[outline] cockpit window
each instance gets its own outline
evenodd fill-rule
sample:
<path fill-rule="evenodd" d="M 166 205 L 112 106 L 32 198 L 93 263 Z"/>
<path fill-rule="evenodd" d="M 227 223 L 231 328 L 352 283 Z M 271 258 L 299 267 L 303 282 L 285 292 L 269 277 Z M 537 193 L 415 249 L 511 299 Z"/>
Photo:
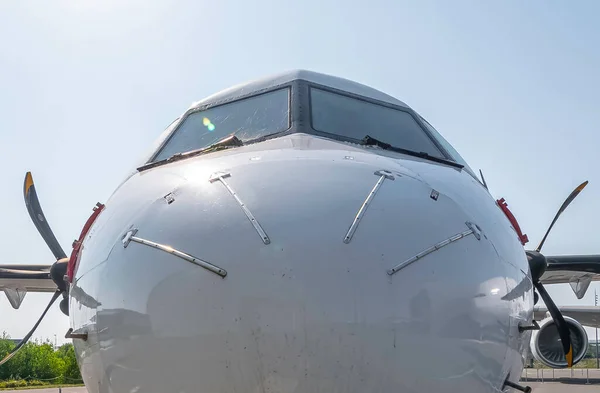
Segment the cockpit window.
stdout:
<path fill-rule="evenodd" d="M 479 181 L 476 176 L 474 171 L 470 167 L 463 158 L 445 138 L 427 121 L 421 116 L 421 119 L 429 131 L 450 155 L 452 155 L 453 159 L 457 162 L 463 165 L 466 171 L 470 173 L 473 177 Z"/>
<path fill-rule="evenodd" d="M 284 88 L 226 104 L 209 108 L 205 110 L 191 113 L 185 118 L 157 154 L 152 158 L 153 162 L 168 158 L 178 153 L 182 153 L 206 147 L 224 138 L 233 134 L 243 142 L 286 130 L 290 127 L 289 88 Z"/>
<path fill-rule="evenodd" d="M 312 129 L 323 132 L 359 140 L 363 139 L 367 135 L 393 146 L 419 152 L 425 152 L 432 156 L 440 158 L 446 158 L 409 112 L 372 103 L 362 100 L 312 87 L 310 91 Z"/>

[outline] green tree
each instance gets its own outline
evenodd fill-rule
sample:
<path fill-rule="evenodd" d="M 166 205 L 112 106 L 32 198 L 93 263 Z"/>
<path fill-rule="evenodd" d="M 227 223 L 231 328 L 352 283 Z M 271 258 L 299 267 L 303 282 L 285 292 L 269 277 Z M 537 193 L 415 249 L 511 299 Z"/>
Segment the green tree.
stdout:
<path fill-rule="evenodd" d="M 58 348 L 57 352 L 59 356 L 63 359 L 64 363 L 64 375 L 67 380 L 66 382 L 81 381 L 81 376 L 75 353 L 73 344 L 67 343 Z"/>
<path fill-rule="evenodd" d="M 71 344 L 65 344 L 55 350 L 51 342 L 47 340 L 43 342 L 34 341 L 26 344 L 6 363 L 0 366 L 0 380 L 26 379 L 29 380 L 41 380 L 51 382 L 70 382 L 81 381 L 81 377 L 78 366 L 73 345 Z M 4 333 L 0 342 L 0 358 L 4 357 L 15 347 L 15 343 Z"/>
<path fill-rule="evenodd" d="M 12 341 L 8 339 L 9 337 L 4 332 L 0 341 L 0 358 L 4 358 L 15 346 L 15 345 Z M 5 363 L 3 366 L 0 366 L 0 380 L 5 380 L 10 379 L 12 371 L 11 367 L 9 364 L 14 358 Z"/>

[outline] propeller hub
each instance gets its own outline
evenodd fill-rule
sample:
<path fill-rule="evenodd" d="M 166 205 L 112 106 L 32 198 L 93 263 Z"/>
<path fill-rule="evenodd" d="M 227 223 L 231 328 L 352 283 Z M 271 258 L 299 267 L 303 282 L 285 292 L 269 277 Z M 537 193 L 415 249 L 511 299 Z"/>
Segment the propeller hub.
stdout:
<path fill-rule="evenodd" d="M 61 258 L 52 265 L 50 269 L 50 276 L 61 292 L 67 292 L 67 285 L 64 279 L 66 274 L 69 260 L 69 258 Z"/>
<path fill-rule="evenodd" d="M 547 266 L 547 262 L 544 255 L 536 251 L 526 251 L 527 258 L 529 263 L 532 279 L 534 283 L 538 282 L 546 270 Z"/>

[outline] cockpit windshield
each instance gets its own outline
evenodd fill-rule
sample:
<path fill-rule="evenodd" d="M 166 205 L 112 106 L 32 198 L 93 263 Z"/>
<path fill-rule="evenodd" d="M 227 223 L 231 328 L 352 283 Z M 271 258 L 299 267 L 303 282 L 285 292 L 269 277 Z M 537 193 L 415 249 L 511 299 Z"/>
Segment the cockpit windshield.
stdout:
<path fill-rule="evenodd" d="M 243 142 L 286 130 L 290 127 L 289 88 L 283 88 L 277 90 L 229 103 L 209 108 L 205 110 L 191 113 L 186 117 L 152 160 L 154 162 L 166 159 L 178 153 L 183 153 L 209 146 L 228 136 L 233 134 Z"/>
<path fill-rule="evenodd" d="M 423 152 L 438 158 L 446 158 L 409 112 L 376 104 L 363 100 L 315 88 L 310 88 L 311 112 L 312 116 L 311 120 L 312 128 L 318 131 L 354 139 L 360 141 L 367 135 L 393 146 L 417 152 Z"/>
<path fill-rule="evenodd" d="M 466 171 L 472 175 L 475 179 L 479 180 L 472 169 L 454 147 L 433 127 L 428 121 L 421 117 L 422 122 L 425 126 L 436 139 L 453 158 L 455 161 L 463 165 Z"/>

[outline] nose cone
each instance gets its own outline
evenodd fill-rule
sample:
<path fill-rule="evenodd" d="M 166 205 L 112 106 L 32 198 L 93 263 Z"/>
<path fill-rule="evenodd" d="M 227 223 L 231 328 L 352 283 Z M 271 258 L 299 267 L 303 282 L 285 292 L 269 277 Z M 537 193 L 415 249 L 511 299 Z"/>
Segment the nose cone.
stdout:
<path fill-rule="evenodd" d="M 150 391 L 192 391 L 201 383 L 205 391 L 277 391 L 295 393 L 344 390 L 349 392 L 386 391 L 417 391 L 429 373 L 438 373 L 426 388 L 441 392 L 460 387 L 463 380 L 456 377 L 473 371 L 461 368 L 478 360 L 453 363 L 452 359 L 471 356 L 452 340 L 478 338 L 480 322 L 470 323 L 475 302 L 454 303 L 454 314 L 445 308 L 447 299 L 454 299 L 447 282 L 474 262 L 492 258 L 491 250 L 469 232 L 469 215 L 442 191 L 433 188 L 397 161 L 376 165 L 341 156 L 340 160 L 306 159 L 263 160 L 256 156 L 226 167 L 191 162 L 186 164 L 181 185 L 165 192 L 137 215 L 128 229 L 136 229 L 135 237 L 161 244 L 226 271 L 226 277 L 176 254 L 135 241 L 112 250 L 107 274 L 115 288 L 128 288 L 126 298 L 115 290 L 104 293 L 103 304 L 107 307 L 146 315 L 147 322 L 137 336 L 131 332 L 132 327 L 109 326 L 114 337 L 128 328 L 126 338 L 105 349 L 103 362 L 118 366 L 108 367 L 114 392 L 124 391 L 142 383 Z M 478 292 L 481 272 L 474 271 L 469 280 L 463 280 L 461 299 Z M 442 336 L 449 339 L 434 343 L 441 352 L 438 372 L 423 368 L 432 362 L 431 339 Z M 487 358 L 486 367 L 502 368 L 503 346 Z M 420 254 L 419 263 L 404 264 Z M 142 176 L 159 176 L 160 169 Z M 451 322 L 442 333 L 442 323 Z M 104 321 L 99 311 L 99 326 Z"/>

